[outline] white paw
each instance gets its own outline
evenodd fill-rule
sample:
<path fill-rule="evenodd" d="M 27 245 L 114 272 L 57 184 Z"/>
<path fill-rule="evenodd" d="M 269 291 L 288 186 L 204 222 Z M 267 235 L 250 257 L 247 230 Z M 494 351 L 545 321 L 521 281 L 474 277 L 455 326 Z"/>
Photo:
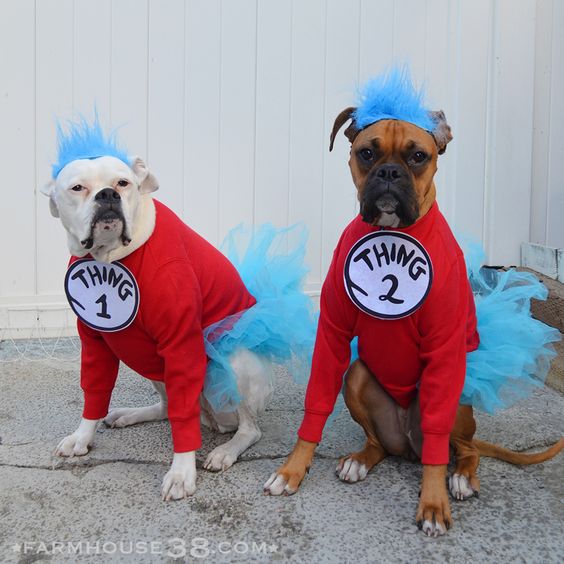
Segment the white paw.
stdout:
<path fill-rule="evenodd" d="M 237 455 L 224 445 L 220 445 L 209 453 L 203 466 L 206 469 L 212 471 L 224 471 L 231 467 L 237 461 Z"/>
<path fill-rule="evenodd" d="M 81 456 L 88 453 L 89 441 L 87 437 L 82 437 L 74 433 L 61 440 L 55 450 L 55 455 L 64 457 Z"/>
<path fill-rule="evenodd" d="M 174 453 L 173 460 L 171 468 L 163 478 L 162 487 L 162 499 L 166 501 L 182 499 L 187 497 L 193 495 L 196 489 L 196 474 L 195 451 L 181 453 Z"/>
<path fill-rule="evenodd" d="M 454 499 L 462 501 L 467 500 L 470 498 L 478 495 L 477 491 L 473 489 L 467 477 L 463 475 L 454 473 L 449 478 L 449 489 L 451 494 Z"/>
<path fill-rule="evenodd" d="M 368 473 L 367 466 L 354 459 L 348 458 L 340 462 L 336 469 L 336 473 L 341 481 L 349 483 L 353 483 L 364 480 Z"/>
<path fill-rule="evenodd" d="M 432 537 L 436 537 L 444 535 L 446 533 L 446 529 L 439 523 L 433 522 L 435 521 L 430 521 L 426 519 L 423 522 L 421 529 L 426 536 Z"/>
<path fill-rule="evenodd" d="M 133 408 L 117 408 L 111 410 L 108 414 L 103 420 L 104 424 L 110 427 L 123 427 L 134 424 L 136 421 L 131 416 L 135 409 Z"/>
<path fill-rule="evenodd" d="M 167 501 L 183 499 L 194 494 L 196 490 L 196 475 L 189 472 L 176 471 L 172 469 L 167 472 L 163 479 L 162 486 L 162 500 Z"/>
<path fill-rule="evenodd" d="M 113 428 L 121 428 L 139 423 L 151 421 L 162 420 L 166 418 L 166 410 L 160 403 L 150 406 L 135 408 L 120 408 L 112 409 L 103 420 L 105 424 Z"/>
<path fill-rule="evenodd" d="M 266 495 L 272 495 L 276 496 L 284 494 L 285 495 L 292 495 L 296 493 L 297 489 L 293 489 L 289 487 L 288 480 L 282 475 L 274 472 L 263 486 L 263 490 Z"/>

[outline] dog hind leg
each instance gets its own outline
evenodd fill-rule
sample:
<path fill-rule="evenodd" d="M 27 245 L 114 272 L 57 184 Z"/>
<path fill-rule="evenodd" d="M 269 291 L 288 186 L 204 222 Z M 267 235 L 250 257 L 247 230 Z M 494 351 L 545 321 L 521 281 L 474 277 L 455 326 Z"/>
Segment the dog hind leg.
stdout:
<path fill-rule="evenodd" d="M 385 458 L 387 454 L 381 445 L 371 437 L 368 437 L 364 447 L 361 451 L 354 453 L 340 459 L 339 463 L 336 469 L 336 473 L 341 481 L 352 483 L 364 480 L 371 469 Z"/>
<path fill-rule="evenodd" d="M 161 398 L 159 402 L 154 405 L 136 408 L 120 408 L 112 409 L 104 419 L 104 423 L 111 427 L 117 427 L 121 428 L 143 422 L 160 421 L 167 418 L 167 397 L 164 382 L 152 381 L 152 384 Z"/>
<path fill-rule="evenodd" d="M 227 412 L 215 412 L 203 393 L 200 396 L 200 408 L 201 406 L 200 416 L 201 424 L 214 431 L 221 433 L 235 432 L 237 430 L 239 423 L 239 419 L 237 411 Z"/>
<path fill-rule="evenodd" d="M 479 464 L 480 454 L 473 440 L 474 435 L 476 428 L 472 407 L 460 405 L 458 409 L 455 424 L 450 437 L 450 443 L 455 450 L 456 464 L 454 472 L 449 478 L 449 490 L 453 498 L 462 501 L 479 496 L 480 483 L 477 474 L 477 469 Z"/>
<path fill-rule="evenodd" d="M 260 439 L 262 434 L 257 422 L 258 415 L 263 412 L 272 393 L 272 384 L 267 371 L 270 367 L 255 354 L 243 348 L 234 354 L 231 360 L 232 367 L 236 375 L 239 392 L 242 398 L 241 403 L 237 409 L 238 425 L 236 433 L 230 440 L 211 451 L 204 464 L 204 468 L 213 471 L 225 470 L 232 466 L 241 454 Z M 219 420 L 222 414 L 217 414 Z"/>

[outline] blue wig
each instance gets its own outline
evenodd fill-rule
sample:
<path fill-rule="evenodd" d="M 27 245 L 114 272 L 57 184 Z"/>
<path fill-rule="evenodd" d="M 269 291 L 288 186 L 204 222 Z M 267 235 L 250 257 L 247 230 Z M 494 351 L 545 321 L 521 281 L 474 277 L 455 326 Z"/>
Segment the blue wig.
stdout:
<path fill-rule="evenodd" d="M 61 125 L 57 122 L 58 152 L 57 162 L 52 164 L 52 177 L 56 178 L 62 169 L 71 162 L 78 159 L 94 159 L 104 156 L 113 156 L 131 167 L 131 161 L 126 152 L 117 144 L 115 132 L 105 134 L 100 123 L 97 112 L 95 112 L 94 120 L 90 124 L 82 115 L 78 122 L 69 122 L 68 131 L 63 131 Z"/>
<path fill-rule="evenodd" d="M 433 131 L 435 124 L 423 102 L 424 90 L 416 90 L 412 82 L 408 68 L 393 67 L 369 81 L 360 89 L 357 107 L 353 115 L 356 127 L 362 129 L 378 121 L 386 119 L 402 120 L 413 124 L 429 132 Z"/>

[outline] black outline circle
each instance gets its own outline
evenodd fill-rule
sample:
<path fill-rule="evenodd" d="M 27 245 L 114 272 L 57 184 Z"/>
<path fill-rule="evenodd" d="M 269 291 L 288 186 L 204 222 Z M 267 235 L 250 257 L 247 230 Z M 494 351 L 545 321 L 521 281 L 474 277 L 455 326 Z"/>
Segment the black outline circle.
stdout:
<path fill-rule="evenodd" d="M 413 237 L 407 234 L 401 232 L 386 230 L 380 230 L 368 234 L 362 237 L 353 245 L 348 254 L 345 262 L 343 275 L 345 290 L 348 296 L 351 300 L 360 310 L 373 317 L 384 320 L 391 319 L 401 319 L 409 316 L 420 307 L 428 295 L 431 289 L 434 275 L 432 262 L 428 253 L 421 243 Z M 426 292 L 415 306 L 400 315 L 390 315 L 377 313 L 363 305 L 354 295 L 349 286 L 352 282 L 350 278 L 349 271 L 350 264 L 353 253 L 369 239 L 392 235 L 411 242 L 418 247 L 427 260 L 429 265 L 429 283 Z"/>
<path fill-rule="evenodd" d="M 64 288 L 67 299 L 71 308 L 75 314 L 84 324 L 93 329 L 103 332 L 115 332 L 129 327 L 133 322 L 138 312 L 140 302 L 139 287 L 136 279 L 128 268 L 118 261 L 110 262 L 110 266 L 114 265 L 119 267 L 125 271 L 130 276 L 134 283 L 135 293 L 135 306 L 133 311 L 128 320 L 116 328 L 111 328 L 111 329 L 99 327 L 86 321 L 77 311 L 74 306 L 68 288 L 68 279 L 75 266 L 83 263 L 90 262 L 98 263 L 99 262 L 92 258 L 83 258 L 71 263 L 67 269 L 64 281 Z"/>

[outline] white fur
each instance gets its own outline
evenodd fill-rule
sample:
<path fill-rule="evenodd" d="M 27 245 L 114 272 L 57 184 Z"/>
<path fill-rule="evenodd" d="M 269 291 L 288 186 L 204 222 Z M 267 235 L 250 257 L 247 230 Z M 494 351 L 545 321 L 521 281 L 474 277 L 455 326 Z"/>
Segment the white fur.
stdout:
<path fill-rule="evenodd" d="M 144 162 L 138 158 L 133 159 L 131 168 L 115 157 L 102 157 L 92 160 L 76 160 L 65 166 L 55 180 L 49 182 L 41 191 L 49 196 L 51 213 L 60 219 L 67 232 L 69 251 L 76 256 L 84 256 L 89 253 L 100 262 L 111 262 L 124 258 L 144 244 L 152 234 L 155 224 L 155 209 L 150 193 L 158 188 L 157 180 L 148 170 Z M 230 467 L 245 450 L 260 439 L 261 432 L 257 424 L 257 417 L 264 410 L 273 389 L 268 374 L 269 365 L 248 350 L 239 350 L 233 356 L 231 360 L 242 402 L 235 413 L 216 413 L 202 395 L 201 400 L 201 423 L 221 432 L 236 431 L 232 438 L 209 453 L 204 466 L 210 470 L 224 470 Z M 181 499 L 194 493 L 196 486 L 195 451 L 174 454 L 172 466 L 163 479 L 162 494 L 164 500 Z M 123 427 L 143 422 L 166 419 L 168 402 L 165 385 L 159 382 L 152 382 L 161 397 L 160 401 L 152 406 L 112 409 L 103 422 L 112 427 Z M 124 223 L 118 220 L 105 228 L 91 228 L 97 205 L 95 197 L 103 188 L 112 188 L 120 194 Z M 59 443 L 54 453 L 60 456 L 85 455 L 92 443 L 99 420 L 94 421 L 82 419 L 78 429 Z M 92 248 L 86 249 L 83 242 L 90 237 L 94 238 Z M 123 244 L 122 233 L 131 239 L 129 245 Z M 128 180 L 128 185 L 124 187 L 118 185 L 120 180 Z M 78 185 L 84 187 L 77 191 L 71 189 Z"/>
<path fill-rule="evenodd" d="M 111 409 L 107 416 L 103 420 L 105 424 L 113 428 L 116 427 L 120 428 L 144 422 L 159 421 L 163 420 L 167 418 L 167 409 L 168 405 L 166 392 L 164 383 L 156 381 L 151 381 L 154 387 L 161 397 L 160 401 L 154 405 L 136 408 L 121 408 Z"/>
<path fill-rule="evenodd" d="M 185 498 L 194 494 L 196 490 L 196 474 L 195 451 L 181 453 L 174 453 L 173 460 L 170 470 L 165 474 L 162 484 L 162 500 L 167 501 L 176 500 Z"/>
<path fill-rule="evenodd" d="M 336 473 L 340 480 L 349 483 L 353 483 L 364 480 L 368 473 L 368 468 L 363 464 L 351 458 L 347 458 L 338 464 L 336 468 Z M 283 475 L 274 472 L 265 483 L 262 490 L 267 494 L 276 496 L 284 494 L 289 495 L 296 493 L 297 489 L 290 488 L 287 481 Z"/>
<path fill-rule="evenodd" d="M 256 355 L 247 350 L 243 349 L 236 352 L 231 359 L 231 365 L 236 375 L 239 392 L 243 399 L 237 411 L 238 425 L 235 435 L 227 442 L 215 448 L 208 456 L 204 464 L 204 468 L 214 471 L 225 470 L 231 466 L 243 452 L 260 439 L 262 434 L 257 424 L 257 417 L 265 408 L 272 391 L 265 363 Z"/>
<path fill-rule="evenodd" d="M 368 468 L 363 464 L 352 458 L 347 458 L 336 467 L 336 472 L 340 480 L 349 483 L 353 483 L 364 480 L 368 473 Z"/>
<path fill-rule="evenodd" d="M 438 523 L 427 520 L 424 520 L 421 531 L 422 530 L 424 534 L 430 537 L 435 537 L 442 536 L 446 533 L 446 529 Z"/>
<path fill-rule="evenodd" d="M 55 455 L 64 457 L 81 456 L 87 454 L 90 446 L 92 444 L 96 429 L 100 420 L 90 420 L 82 418 L 79 426 L 75 432 L 67 436 L 61 440 L 55 450 Z"/>
<path fill-rule="evenodd" d="M 264 409 L 272 392 L 272 388 L 268 374 L 269 365 L 252 352 L 242 349 L 233 355 L 231 363 L 237 378 L 238 388 L 243 400 L 235 413 L 216 413 L 208 406 L 208 410 L 202 413 L 202 422 L 213 428 L 227 431 L 236 430 L 235 434 L 230 440 L 214 449 L 207 457 L 204 468 L 214 471 L 227 470 L 245 450 L 261 438 L 261 432 L 256 420 Z M 162 496 L 165 501 L 181 499 L 194 494 L 196 486 L 195 452 L 174 453 L 172 466 L 163 479 Z M 166 419 L 167 396 L 164 385 L 159 382 L 152 382 L 161 397 L 161 401 L 151 406 L 136 408 L 113 408 L 103 421 L 111 427 L 124 427 L 142 422 L 155 421 Z M 78 429 L 60 442 L 55 452 L 57 456 L 77 456 L 87 454 L 88 448 L 93 442 L 94 434 L 99 421 L 82 419 Z M 225 428 L 225 415 L 230 418 L 233 426 Z"/>
<path fill-rule="evenodd" d="M 266 482 L 263 487 L 264 492 L 271 495 L 275 495 L 275 496 L 284 494 L 291 495 L 298 490 L 292 490 L 289 486 L 286 479 L 281 475 L 274 472 Z"/>
<path fill-rule="evenodd" d="M 64 167 L 55 180 L 50 181 L 41 191 L 49 196 L 51 213 L 60 219 L 67 232 L 67 244 L 71 254 L 81 257 L 89 253 L 96 259 L 103 262 L 112 262 L 125 257 L 145 243 L 152 233 L 155 223 L 155 210 L 150 193 L 158 188 L 157 180 L 148 171 L 143 161 L 136 157 L 131 168 L 115 157 L 106 156 L 91 160 L 86 159 L 73 161 Z M 92 233 L 92 221 L 96 208 L 95 196 L 105 188 L 113 188 L 120 194 L 122 211 L 125 219 L 124 231 L 131 240 L 129 246 L 124 246 L 120 236 L 122 232 L 106 234 L 98 230 Z M 94 246 L 90 249 L 85 248 L 82 242 L 94 234 Z M 121 180 L 128 180 L 128 186 L 121 187 L 117 184 Z M 71 189 L 79 184 L 84 189 L 77 192 Z"/>
<path fill-rule="evenodd" d="M 202 412 L 202 423 L 221 432 L 236 430 L 235 434 L 230 440 L 214 449 L 208 456 L 203 468 L 214 471 L 225 470 L 232 466 L 241 454 L 260 439 L 262 434 L 257 424 L 257 417 L 263 411 L 272 392 L 272 388 L 267 371 L 269 366 L 255 354 L 242 348 L 231 357 L 231 365 L 236 375 L 239 392 L 243 399 L 237 411 L 232 413 L 215 413 L 202 396 L 202 401 L 207 407 Z M 174 453 L 172 467 L 163 479 L 162 496 L 164 501 L 177 500 L 192 495 L 195 491 L 196 472 L 194 451 L 187 453 Z M 120 408 L 112 410 L 104 420 L 111 427 L 123 427 L 142 422 L 166 419 L 167 396 L 164 385 L 159 382 L 152 382 L 161 397 L 161 401 L 151 406 L 138 408 Z"/>
<path fill-rule="evenodd" d="M 449 489 L 451 494 L 453 498 L 460 501 L 464 501 L 476 495 L 476 491 L 472 487 L 467 477 L 461 474 L 453 473 L 449 478 Z"/>
<path fill-rule="evenodd" d="M 396 228 L 400 225 L 400 220 L 396 213 L 389 214 L 387 213 L 381 213 L 380 217 L 378 221 L 378 226 Z"/>

